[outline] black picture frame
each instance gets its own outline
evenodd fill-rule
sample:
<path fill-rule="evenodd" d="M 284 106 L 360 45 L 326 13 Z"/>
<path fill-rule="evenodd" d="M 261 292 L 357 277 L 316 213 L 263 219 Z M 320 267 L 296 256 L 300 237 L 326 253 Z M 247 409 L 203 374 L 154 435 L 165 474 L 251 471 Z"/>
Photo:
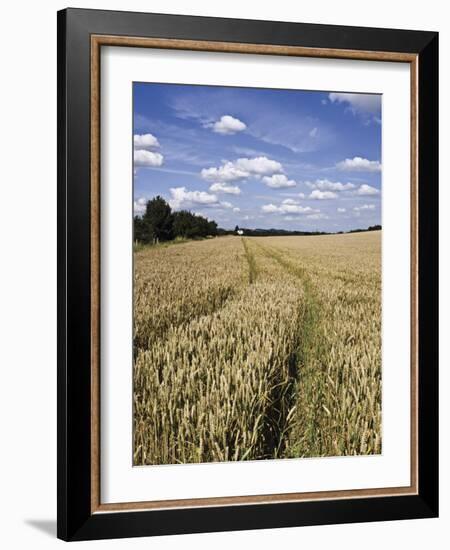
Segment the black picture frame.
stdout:
<path fill-rule="evenodd" d="M 64 540 L 79 540 L 236 530 L 437 517 L 438 513 L 438 33 L 430 32 L 292 23 L 77 9 L 58 11 L 58 427 L 58 537 Z M 93 513 L 91 506 L 91 351 L 91 265 L 90 124 L 91 35 L 105 35 L 162 38 L 362 51 L 402 52 L 418 55 L 418 311 L 418 491 L 416 495 L 240 505 Z"/>

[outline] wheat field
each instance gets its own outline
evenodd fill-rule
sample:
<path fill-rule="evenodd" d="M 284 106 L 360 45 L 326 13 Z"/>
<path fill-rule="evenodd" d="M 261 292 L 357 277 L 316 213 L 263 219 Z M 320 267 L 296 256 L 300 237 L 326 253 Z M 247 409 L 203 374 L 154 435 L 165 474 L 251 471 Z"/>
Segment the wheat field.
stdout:
<path fill-rule="evenodd" d="M 166 246 L 145 247 L 135 253 L 134 294 L 134 464 L 139 465 L 330 456 L 377 454 L 381 452 L 381 231 L 351 234 L 295 237 L 245 237 L 231 236 Z"/>

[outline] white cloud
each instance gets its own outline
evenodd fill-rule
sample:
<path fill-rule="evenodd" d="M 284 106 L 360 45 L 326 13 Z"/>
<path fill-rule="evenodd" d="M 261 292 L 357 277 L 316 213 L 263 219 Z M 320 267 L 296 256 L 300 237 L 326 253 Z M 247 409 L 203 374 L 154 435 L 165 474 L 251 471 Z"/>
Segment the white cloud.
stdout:
<path fill-rule="evenodd" d="M 164 156 L 159 153 L 154 152 L 142 149 L 134 150 L 134 167 L 155 167 L 163 165 Z"/>
<path fill-rule="evenodd" d="M 146 206 L 148 199 L 141 197 L 134 201 L 134 215 L 136 215 L 140 216 L 144 214 L 146 210 Z"/>
<path fill-rule="evenodd" d="M 134 138 L 134 147 L 138 149 L 156 148 L 160 147 L 158 140 L 154 135 L 149 133 L 145 134 L 135 134 L 133 140 Z"/>
<path fill-rule="evenodd" d="M 262 151 L 247 147 L 233 146 L 232 149 L 236 154 L 241 155 L 249 156 L 253 157 L 264 156 L 266 155 L 266 153 Z"/>
<path fill-rule="evenodd" d="M 298 205 L 286 204 L 282 204 L 279 208 L 281 212 L 285 213 L 294 214 L 302 214 L 310 212 L 314 212 L 314 210 L 310 207 L 309 206 L 305 207 Z"/>
<path fill-rule="evenodd" d="M 322 191 L 331 191 L 338 192 L 350 190 L 354 189 L 356 186 L 349 182 L 347 183 L 335 182 L 325 179 L 319 179 L 313 182 L 305 182 L 307 186 L 313 189 L 318 189 Z"/>
<path fill-rule="evenodd" d="M 252 176 L 256 177 L 273 174 L 277 172 L 283 172 L 283 168 L 280 163 L 263 156 L 252 158 L 240 158 L 233 162 L 229 161 L 218 167 L 205 168 L 201 170 L 201 177 L 206 180 L 220 182 L 228 182 L 246 178 Z"/>
<path fill-rule="evenodd" d="M 225 115 L 220 118 L 220 120 L 215 122 L 212 127 L 214 132 L 221 134 L 234 134 L 242 131 L 246 129 L 246 124 L 238 119 L 233 117 L 229 115 Z"/>
<path fill-rule="evenodd" d="M 195 205 L 211 205 L 218 204 L 218 197 L 214 194 L 203 191 L 189 191 L 184 187 L 170 188 L 171 199 L 169 203 L 172 208 L 178 209 Z"/>
<path fill-rule="evenodd" d="M 271 188 L 283 188 L 292 187 L 296 186 L 296 182 L 287 178 L 284 174 L 275 174 L 271 176 L 264 176 L 262 179 L 265 184 Z"/>
<path fill-rule="evenodd" d="M 366 184 L 362 184 L 357 190 L 355 193 L 358 195 L 362 196 L 369 195 L 375 195 L 379 194 L 379 190 L 374 187 L 371 186 Z"/>
<path fill-rule="evenodd" d="M 326 214 L 320 213 L 316 213 L 314 214 L 310 214 L 306 216 L 308 219 L 317 220 L 324 219 L 328 219 L 328 217 Z"/>
<path fill-rule="evenodd" d="M 269 159 L 264 156 L 259 157 L 251 158 L 241 158 L 236 161 L 237 166 L 241 169 L 246 171 L 254 175 L 268 175 L 273 174 L 277 172 L 283 172 L 283 167 L 279 162 Z"/>
<path fill-rule="evenodd" d="M 375 209 L 375 205 L 373 204 L 363 204 L 365 205 L 353 207 L 355 208 L 352 209 L 357 212 L 365 210 L 373 210 Z"/>
<path fill-rule="evenodd" d="M 271 203 L 266 205 L 262 205 L 262 211 L 266 213 L 296 214 L 302 214 L 320 212 L 319 210 L 315 210 L 308 206 L 306 207 L 301 206 L 298 202 L 291 199 L 285 199 L 279 207 Z"/>
<path fill-rule="evenodd" d="M 376 94 L 341 93 L 330 93 L 328 97 L 331 103 L 346 103 L 354 113 L 369 113 L 371 114 L 379 112 L 381 105 L 381 96 Z"/>
<path fill-rule="evenodd" d="M 212 184 L 209 188 L 209 190 L 215 193 L 222 193 L 238 195 L 241 193 L 241 189 L 238 186 L 234 185 L 228 185 L 224 183 L 217 182 Z"/>
<path fill-rule="evenodd" d="M 338 195 L 334 192 L 328 191 L 322 191 L 318 189 L 314 189 L 311 193 L 308 198 L 310 199 L 317 200 L 324 200 L 337 198 Z"/>
<path fill-rule="evenodd" d="M 176 210 L 201 206 L 206 208 L 227 209 L 233 209 L 233 204 L 226 201 L 220 201 L 216 194 L 196 190 L 192 191 L 187 190 L 186 187 L 170 188 L 171 199 L 168 201 L 171 207 Z"/>
<path fill-rule="evenodd" d="M 240 212 L 240 208 L 238 207 L 234 207 L 233 210 L 233 212 Z"/>
<path fill-rule="evenodd" d="M 206 180 L 218 180 L 222 182 L 228 182 L 237 180 L 245 178 L 249 176 L 248 172 L 238 168 L 233 162 L 227 162 L 218 168 L 214 167 L 202 169 L 201 172 L 201 177 Z"/>
<path fill-rule="evenodd" d="M 272 213 L 277 212 L 279 211 L 279 207 L 271 203 L 272 204 L 263 205 L 262 207 L 262 211 L 266 213 Z"/>
<path fill-rule="evenodd" d="M 346 208 L 337 208 L 337 212 L 341 213 L 345 213 L 346 212 Z"/>
<path fill-rule="evenodd" d="M 357 156 L 356 155 L 353 159 L 347 158 L 343 161 L 337 163 L 336 166 L 339 170 L 348 171 L 373 172 L 377 172 L 381 171 L 381 163 L 378 161 L 373 161 Z"/>
<path fill-rule="evenodd" d="M 317 136 L 318 132 L 318 129 L 319 128 L 315 127 L 311 130 L 310 129 L 309 136 L 313 138 Z"/>

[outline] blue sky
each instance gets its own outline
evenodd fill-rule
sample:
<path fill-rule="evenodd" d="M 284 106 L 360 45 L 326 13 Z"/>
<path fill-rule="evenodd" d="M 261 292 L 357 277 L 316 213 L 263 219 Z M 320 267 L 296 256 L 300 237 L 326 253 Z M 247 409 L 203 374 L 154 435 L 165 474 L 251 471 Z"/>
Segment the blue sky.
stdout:
<path fill-rule="evenodd" d="M 133 83 L 134 116 L 134 210 L 139 215 L 143 212 L 145 201 L 159 194 L 165 198 L 175 210 L 186 209 L 214 220 L 222 227 L 274 228 L 333 231 L 347 230 L 381 223 L 381 95 L 330 92 L 140 83 Z"/>

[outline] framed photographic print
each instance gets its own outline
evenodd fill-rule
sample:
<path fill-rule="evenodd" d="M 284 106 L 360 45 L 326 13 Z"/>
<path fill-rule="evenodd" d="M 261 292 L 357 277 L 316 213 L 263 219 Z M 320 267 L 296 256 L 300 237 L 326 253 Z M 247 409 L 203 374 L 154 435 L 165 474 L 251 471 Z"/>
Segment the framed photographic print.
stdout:
<path fill-rule="evenodd" d="M 75 540 L 433 517 L 438 515 L 437 273 L 438 178 L 438 35 L 430 32 L 70 9 L 58 12 L 58 304 L 58 537 Z"/>

